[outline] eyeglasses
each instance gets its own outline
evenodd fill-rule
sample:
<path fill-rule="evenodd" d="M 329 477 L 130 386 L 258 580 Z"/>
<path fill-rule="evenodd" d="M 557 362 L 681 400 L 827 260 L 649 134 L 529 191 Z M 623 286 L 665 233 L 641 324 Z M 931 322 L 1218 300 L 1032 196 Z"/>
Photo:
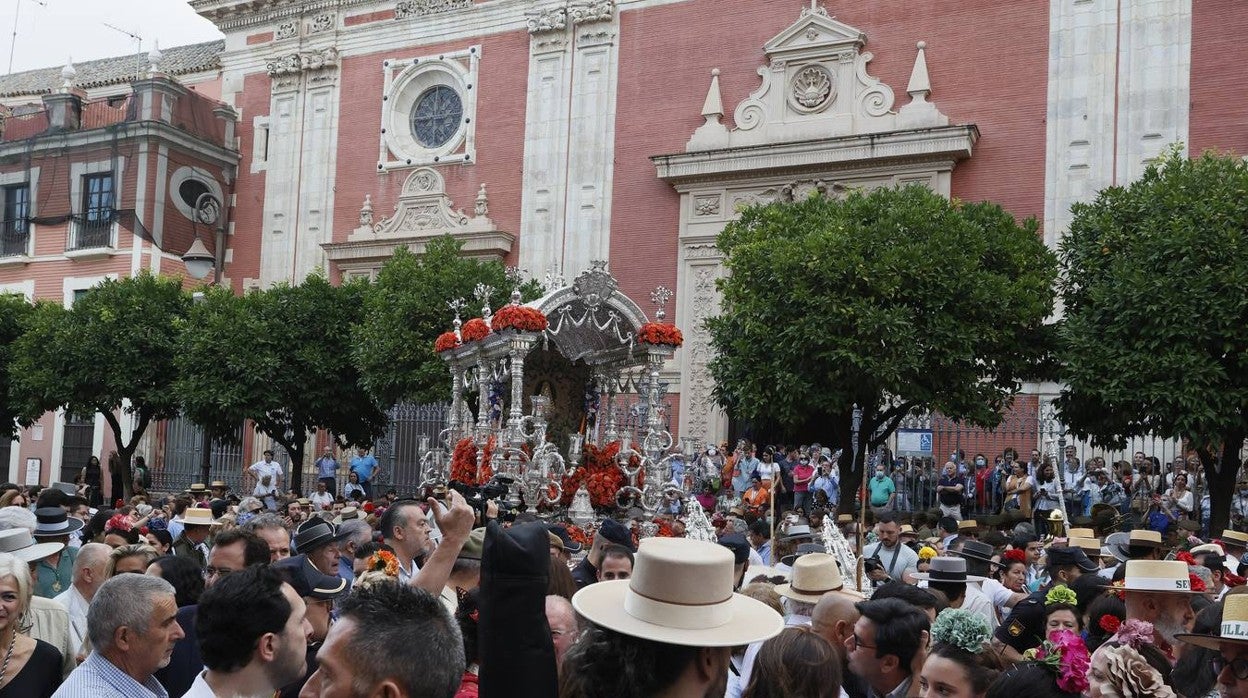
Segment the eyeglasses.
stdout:
<path fill-rule="evenodd" d="M 1216 674 L 1219 674 L 1229 665 L 1235 677 L 1239 680 L 1248 680 L 1248 658 L 1237 658 L 1228 662 L 1223 657 L 1219 656 L 1212 659 L 1212 665 Z"/>
<path fill-rule="evenodd" d="M 234 570 L 228 568 L 224 568 L 207 566 L 203 568 L 203 574 L 204 578 L 221 577 L 231 574 Z"/>
<path fill-rule="evenodd" d="M 855 648 L 878 649 L 878 646 L 869 645 L 862 641 L 859 636 L 854 632 L 851 636 L 852 641 Z"/>

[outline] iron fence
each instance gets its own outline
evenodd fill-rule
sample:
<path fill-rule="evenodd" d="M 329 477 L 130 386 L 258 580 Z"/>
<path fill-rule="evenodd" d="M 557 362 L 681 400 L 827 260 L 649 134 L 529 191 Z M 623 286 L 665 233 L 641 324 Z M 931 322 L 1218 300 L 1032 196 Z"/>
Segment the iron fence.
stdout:
<path fill-rule="evenodd" d="M 185 491 L 191 484 L 202 481 L 202 471 L 204 440 L 202 428 L 187 418 L 181 417 L 166 422 L 163 459 L 154 465 L 152 472 L 152 491 L 176 493 Z M 242 428 L 240 423 L 234 439 L 236 446 L 214 440 L 210 448 L 210 478 L 226 482 L 235 493 L 241 493 L 243 465 Z"/>
<path fill-rule="evenodd" d="M 387 432 L 374 446 L 373 454 L 381 471 L 375 482 L 382 492 L 393 487 L 402 495 L 415 494 L 421 480 L 419 456 L 419 445 L 421 437 L 428 437 L 430 445 L 437 446 L 439 433 L 446 428 L 451 408 L 450 402 L 442 403 L 420 404 L 401 403 L 394 406 L 388 411 L 389 425 Z"/>

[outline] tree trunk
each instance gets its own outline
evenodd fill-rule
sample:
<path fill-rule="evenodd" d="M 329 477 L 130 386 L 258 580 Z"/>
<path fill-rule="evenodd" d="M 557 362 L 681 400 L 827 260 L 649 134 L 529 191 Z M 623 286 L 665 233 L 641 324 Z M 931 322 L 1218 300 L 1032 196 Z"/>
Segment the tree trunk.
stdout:
<path fill-rule="evenodd" d="M 1225 432 L 1222 437 L 1220 465 L 1217 463 L 1208 449 L 1199 449 L 1198 453 L 1204 465 L 1207 485 L 1210 495 L 1211 516 L 1209 535 L 1216 538 L 1225 529 L 1229 527 L 1230 517 L 1230 507 L 1241 465 L 1240 454 L 1245 438 L 1244 431 Z"/>
<path fill-rule="evenodd" d="M 100 411 L 113 434 L 121 469 L 122 489 L 122 499 L 124 504 L 128 505 L 133 492 L 133 473 L 132 466 L 133 454 L 137 450 L 137 446 L 150 423 L 150 416 L 141 409 L 138 413 L 138 418 L 128 443 L 123 440 L 120 422 L 112 411 Z M 111 489 L 111 472 L 108 485 Z M 102 488 L 107 483 L 101 482 Z"/>

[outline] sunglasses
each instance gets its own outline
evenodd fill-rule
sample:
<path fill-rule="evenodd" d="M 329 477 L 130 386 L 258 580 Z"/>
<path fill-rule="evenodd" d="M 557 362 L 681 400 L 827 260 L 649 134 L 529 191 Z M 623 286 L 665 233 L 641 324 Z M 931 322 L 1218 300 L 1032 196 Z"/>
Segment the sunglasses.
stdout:
<path fill-rule="evenodd" d="M 1248 659 L 1244 658 L 1237 658 L 1228 662 L 1223 658 L 1219 656 L 1214 658 L 1211 663 L 1216 674 L 1221 674 L 1224 668 L 1230 667 L 1234 676 L 1239 680 L 1248 680 Z"/>

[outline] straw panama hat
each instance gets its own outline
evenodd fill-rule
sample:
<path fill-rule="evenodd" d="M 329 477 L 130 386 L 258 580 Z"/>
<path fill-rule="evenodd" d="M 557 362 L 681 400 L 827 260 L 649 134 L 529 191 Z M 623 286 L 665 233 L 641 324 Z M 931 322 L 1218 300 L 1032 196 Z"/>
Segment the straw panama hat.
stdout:
<path fill-rule="evenodd" d="M 1126 564 L 1124 583 L 1120 590 L 1130 592 L 1197 594 L 1204 592 L 1192 591 L 1187 563 L 1181 561 L 1155 560 L 1128 560 Z"/>
<path fill-rule="evenodd" d="M 1225 529 L 1222 533 L 1220 537 L 1224 542 L 1231 542 L 1241 547 L 1248 546 L 1248 533 L 1237 531 L 1230 529 Z"/>
<path fill-rule="evenodd" d="M 9 553 L 26 563 L 34 562 L 43 559 L 60 551 L 65 548 L 65 544 L 58 542 L 38 543 L 28 528 L 20 527 L 0 531 L 0 552 Z"/>
<path fill-rule="evenodd" d="M 1248 595 L 1237 594 L 1225 596 L 1224 606 L 1219 636 L 1190 633 L 1175 634 L 1175 638 L 1184 642 L 1204 648 L 1218 650 L 1220 644 L 1227 643 L 1248 644 Z"/>
<path fill-rule="evenodd" d="M 1097 539 L 1090 537 L 1077 537 L 1072 535 L 1068 540 L 1068 546 L 1082 549 L 1091 557 L 1101 555 L 1101 544 Z"/>
<path fill-rule="evenodd" d="M 978 521 L 974 519 L 964 519 L 958 522 L 958 531 L 977 530 L 979 527 Z"/>
<path fill-rule="evenodd" d="M 1097 538 L 1093 528 L 1080 528 L 1072 527 L 1068 532 L 1068 536 L 1071 538 Z"/>
<path fill-rule="evenodd" d="M 213 518 L 211 510 L 200 507 L 194 507 L 186 509 L 182 517 L 176 521 L 185 525 L 196 525 L 219 526 L 221 522 Z"/>
<path fill-rule="evenodd" d="M 803 555 L 795 560 L 792 566 L 791 582 L 775 586 L 774 590 L 778 594 L 800 602 L 817 603 L 824 594 L 835 591 L 849 593 L 861 598 L 860 594 L 845 589 L 841 573 L 834 557 L 826 553 L 813 552 Z"/>
<path fill-rule="evenodd" d="M 642 540 L 636 554 L 633 574 L 630 579 L 600 582 L 581 589 L 572 598 L 573 609 L 593 623 L 625 635 L 673 645 L 695 647 L 730 647 L 766 640 L 780 633 L 783 628 L 782 617 L 760 601 L 733 593 L 734 559 L 732 551 L 717 544 L 678 538 L 647 538 Z"/>

